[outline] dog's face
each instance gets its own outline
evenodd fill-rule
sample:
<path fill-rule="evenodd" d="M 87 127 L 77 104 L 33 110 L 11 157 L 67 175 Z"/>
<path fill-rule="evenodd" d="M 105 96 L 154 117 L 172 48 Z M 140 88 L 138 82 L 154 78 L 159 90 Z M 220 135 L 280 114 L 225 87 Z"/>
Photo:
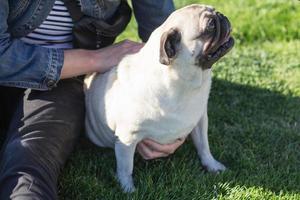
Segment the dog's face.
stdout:
<path fill-rule="evenodd" d="M 162 34 L 160 40 L 160 63 L 167 65 L 175 64 L 195 67 L 204 70 L 210 68 L 218 60 L 231 50 L 234 44 L 234 39 L 230 36 L 231 30 L 231 26 L 229 20 L 222 14 L 218 12 L 213 8 L 208 6 L 195 4 L 178 10 L 172 14 L 170 16 L 162 26 Z"/>

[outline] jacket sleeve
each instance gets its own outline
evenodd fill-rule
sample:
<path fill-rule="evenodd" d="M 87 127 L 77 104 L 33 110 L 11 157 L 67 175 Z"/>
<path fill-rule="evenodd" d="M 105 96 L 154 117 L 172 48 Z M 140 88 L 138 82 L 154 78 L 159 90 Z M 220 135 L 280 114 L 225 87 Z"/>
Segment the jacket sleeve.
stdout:
<path fill-rule="evenodd" d="M 9 0 L 1 0 L 0 3 L 0 85 L 13 87 L 30 88 L 40 90 L 48 90 L 55 86 L 59 79 L 61 70 L 63 65 L 64 54 L 62 49 L 51 49 L 42 47 L 35 45 L 26 44 L 19 39 L 13 39 L 8 31 L 7 19 L 9 12 Z"/>
<path fill-rule="evenodd" d="M 138 29 L 139 37 L 145 42 L 147 41 L 151 34 L 154 29 L 161 25 L 171 13 L 175 10 L 173 0 L 132 0 L 133 9 L 138 25 Z"/>

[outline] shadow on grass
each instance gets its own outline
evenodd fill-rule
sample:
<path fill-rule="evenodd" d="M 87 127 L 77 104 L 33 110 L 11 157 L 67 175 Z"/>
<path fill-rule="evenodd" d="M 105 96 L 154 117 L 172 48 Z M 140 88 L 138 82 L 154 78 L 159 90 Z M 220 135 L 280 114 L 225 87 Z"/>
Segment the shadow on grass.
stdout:
<path fill-rule="evenodd" d="M 210 199 L 214 197 L 226 196 L 230 195 L 235 187 L 247 189 L 253 187 L 267 192 L 274 196 L 291 195 L 295 194 L 300 198 L 300 175 L 299 171 L 300 161 L 300 97 L 286 96 L 279 93 L 263 89 L 236 84 L 221 80 L 214 80 L 209 101 L 209 137 L 211 149 L 215 157 L 224 163 L 228 168 L 226 172 L 216 175 L 204 172 L 196 155 L 195 149 L 189 140 L 172 157 L 150 161 L 144 161 L 137 155 L 135 159 L 135 182 L 138 189 L 133 195 L 126 195 L 122 194 L 114 177 L 115 159 L 113 151 L 98 148 L 86 142 L 80 143 L 67 166 L 60 181 L 60 195 L 62 199 L 104 199 Z M 257 197 L 262 198 L 269 194 L 262 193 Z"/>
<path fill-rule="evenodd" d="M 225 180 L 234 184 L 263 187 L 276 193 L 283 191 L 300 192 L 300 175 L 299 171 L 300 161 L 300 97 L 284 96 L 278 93 L 263 89 L 235 84 L 220 80 L 214 80 L 209 107 L 210 124 L 211 142 L 212 148 L 217 147 L 217 155 L 221 153 L 222 157 L 231 172 L 229 174 L 234 175 L 235 178 L 224 176 Z"/>

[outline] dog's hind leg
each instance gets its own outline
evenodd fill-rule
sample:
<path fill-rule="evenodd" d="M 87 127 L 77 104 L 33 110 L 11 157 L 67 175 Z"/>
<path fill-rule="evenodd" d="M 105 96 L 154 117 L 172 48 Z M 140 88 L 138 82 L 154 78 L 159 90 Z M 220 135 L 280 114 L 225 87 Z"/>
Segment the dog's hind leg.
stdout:
<path fill-rule="evenodd" d="M 192 139 L 195 146 L 197 150 L 197 152 L 201 160 L 202 164 L 207 170 L 211 172 L 215 172 L 224 171 L 226 168 L 223 164 L 214 159 L 210 151 L 208 140 L 208 133 L 207 135 L 208 129 L 208 119 L 207 112 L 206 110 L 197 125 L 193 130 L 191 134 Z"/>

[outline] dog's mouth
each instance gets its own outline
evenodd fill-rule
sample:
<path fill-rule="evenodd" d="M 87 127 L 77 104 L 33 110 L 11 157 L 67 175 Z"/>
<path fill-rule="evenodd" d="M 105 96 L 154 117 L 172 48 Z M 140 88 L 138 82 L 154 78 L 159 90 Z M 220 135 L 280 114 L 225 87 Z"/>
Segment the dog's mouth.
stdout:
<path fill-rule="evenodd" d="M 226 17 L 222 14 L 218 12 L 217 11 L 216 15 L 218 22 L 216 25 L 216 29 L 214 33 L 212 35 L 210 40 L 205 44 L 203 52 L 199 55 L 198 60 L 198 65 L 202 67 L 204 69 L 211 68 L 213 64 L 230 51 L 234 45 L 234 40 L 232 36 L 230 35 L 232 30 L 231 25 L 227 17 Z"/>
<path fill-rule="evenodd" d="M 213 60 L 217 61 L 218 59 L 222 57 L 231 50 L 231 49 L 234 45 L 234 41 L 233 37 L 229 36 L 231 37 L 229 37 L 218 47 L 216 51 L 207 54 L 207 60 L 209 61 Z"/>

